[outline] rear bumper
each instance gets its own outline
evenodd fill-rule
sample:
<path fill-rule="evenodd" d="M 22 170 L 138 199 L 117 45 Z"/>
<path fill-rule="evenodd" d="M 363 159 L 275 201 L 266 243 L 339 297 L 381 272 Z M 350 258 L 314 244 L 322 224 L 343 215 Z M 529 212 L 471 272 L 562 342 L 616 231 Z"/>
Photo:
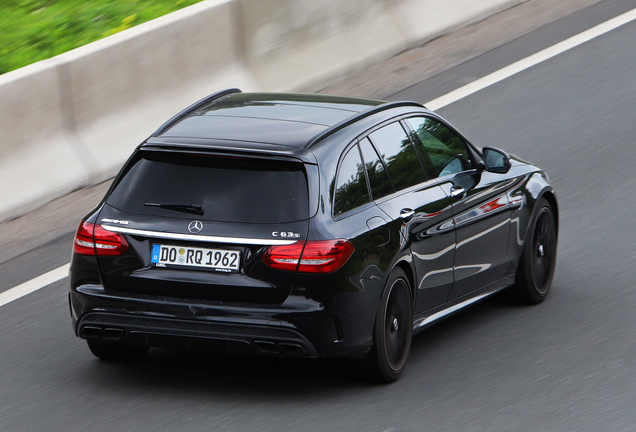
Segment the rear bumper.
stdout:
<path fill-rule="evenodd" d="M 70 305 L 75 333 L 79 338 L 110 340 L 132 345 L 155 347 L 171 347 L 241 354 L 272 355 L 299 357 L 363 357 L 370 350 L 372 325 L 364 325 L 369 328 L 363 332 L 358 326 L 350 331 L 351 323 L 330 311 L 326 311 L 321 303 L 302 297 L 291 296 L 284 304 L 275 307 L 264 305 L 250 307 L 222 304 L 205 301 L 193 303 L 193 300 L 107 292 L 99 285 L 86 285 L 70 290 Z"/>
<path fill-rule="evenodd" d="M 128 314 L 92 312 L 83 316 L 77 326 L 78 335 L 84 339 L 99 339 L 135 345 L 171 347 L 179 347 L 240 354 L 262 354 L 307 357 L 318 357 L 318 351 L 304 336 L 290 329 L 276 328 L 261 326 L 221 323 L 165 318 L 158 318 Z"/>

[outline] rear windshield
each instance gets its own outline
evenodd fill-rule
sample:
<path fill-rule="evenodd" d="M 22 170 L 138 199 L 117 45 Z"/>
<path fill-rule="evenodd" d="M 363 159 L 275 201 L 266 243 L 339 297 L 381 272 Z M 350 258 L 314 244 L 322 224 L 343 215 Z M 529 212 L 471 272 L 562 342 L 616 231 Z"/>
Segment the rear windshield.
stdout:
<path fill-rule="evenodd" d="M 246 158 L 141 151 L 127 166 L 125 173 L 106 201 L 108 205 L 124 211 L 159 216 L 232 222 L 277 223 L 297 221 L 309 218 L 307 183 L 302 164 L 276 161 L 268 161 Z M 202 207 L 203 215 L 144 205 L 145 203 L 191 205 Z"/>

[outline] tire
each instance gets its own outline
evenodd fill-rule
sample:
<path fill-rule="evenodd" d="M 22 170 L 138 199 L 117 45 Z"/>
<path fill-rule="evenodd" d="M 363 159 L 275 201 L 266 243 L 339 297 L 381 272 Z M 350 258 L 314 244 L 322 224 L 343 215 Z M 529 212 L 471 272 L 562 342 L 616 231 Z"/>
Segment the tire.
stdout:
<path fill-rule="evenodd" d="M 390 276 L 376 315 L 373 336 L 374 345 L 371 351 L 364 360 L 364 366 L 367 376 L 376 382 L 389 383 L 396 381 L 404 370 L 410 350 L 412 341 L 413 312 L 411 291 L 408 280 L 404 272 L 399 269 L 395 269 Z"/>
<path fill-rule="evenodd" d="M 148 351 L 149 347 L 143 347 L 121 344 L 121 343 L 98 340 L 87 340 L 89 348 L 95 356 L 101 359 L 111 361 L 138 361 L 142 359 Z"/>
<path fill-rule="evenodd" d="M 525 241 L 516 276 L 516 283 L 513 290 L 516 300 L 525 304 L 539 304 L 547 297 L 552 284 L 556 263 L 557 241 L 557 231 L 555 214 L 550 204 L 544 197 L 537 202 L 537 210 L 531 221 L 527 237 Z"/>

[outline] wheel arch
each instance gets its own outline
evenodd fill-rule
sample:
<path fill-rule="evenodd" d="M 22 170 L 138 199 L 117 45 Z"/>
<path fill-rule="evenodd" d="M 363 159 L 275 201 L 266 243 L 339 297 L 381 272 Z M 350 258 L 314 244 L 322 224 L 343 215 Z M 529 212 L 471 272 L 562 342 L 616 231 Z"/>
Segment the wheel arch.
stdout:
<path fill-rule="evenodd" d="M 550 189 L 545 191 L 541 194 L 539 198 L 545 198 L 553 209 L 554 213 L 555 222 L 557 230 L 557 235 L 558 237 L 559 223 L 559 212 L 558 203 L 555 195 L 553 190 Z"/>
<path fill-rule="evenodd" d="M 409 286 L 411 294 L 411 299 L 414 305 L 415 303 L 415 278 L 413 270 L 408 262 L 404 260 L 402 260 L 397 263 L 393 269 L 398 268 L 402 270 L 405 274 L 409 283 Z"/>
<path fill-rule="evenodd" d="M 559 221 L 557 200 L 551 187 L 547 185 L 534 199 L 534 201 L 519 260 L 517 264 L 515 284 L 512 289 L 512 294 L 511 298 L 523 304 L 537 304 L 543 301 L 549 292 L 554 274 L 554 269 L 556 261 L 556 241 L 558 241 L 558 225 Z M 554 236 L 555 240 L 554 249 L 548 257 L 552 256 L 549 265 L 541 264 L 542 269 L 546 268 L 549 270 L 542 270 L 546 279 L 542 281 L 543 275 L 540 275 L 538 279 L 533 269 L 533 263 L 537 258 L 533 258 L 533 245 L 532 240 L 534 231 L 540 214 L 542 209 L 548 208 L 554 222 Z M 541 253 L 540 257 L 543 257 L 543 250 L 541 247 Z"/>
<path fill-rule="evenodd" d="M 540 192 L 535 195 L 533 194 L 531 198 L 531 203 L 528 207 L 529 211 L 527 215 L 527 222 L 523 229 L 523 242 L 524 244 L 531 228 L 531 222 L 534 218 L 538 210 L 537 203 L 543 198 L 547 200 L 554 210 L 554 214 L 557 231 L 558 236 L 559 220 L 557 200 L 553 190 L 550 186 L 545 186 Z"/>

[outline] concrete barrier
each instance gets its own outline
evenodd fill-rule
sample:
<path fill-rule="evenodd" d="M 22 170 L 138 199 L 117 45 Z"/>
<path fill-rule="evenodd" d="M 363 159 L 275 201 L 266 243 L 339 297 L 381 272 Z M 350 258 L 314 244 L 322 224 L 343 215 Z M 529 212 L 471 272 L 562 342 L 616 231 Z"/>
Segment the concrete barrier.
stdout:
<path fill-rule="evenodd" d="M 60 91 L 60 79 L 58 71 L 53 62 L 41 62 L 0 77 L 0 160 L 0 220 L 25 213 L 48 201 L 70 190 L 90 183 L 90 169 L 82 157 L 86 151 L 68 134 L 68 123 L 72 120 L 65 115 L 63 95 Z"/>
<path fill-rule="evenodd" d="M 112 176 L 135 147 L 175 112 L 206 95 L 223 88 L 238 87 L 248 91 L 290 91 L 309 88 L 392 55 L 416 43 L 421 43 L 450 30 L 526 0 L 269 0 L 208 0 L 61 55 L 0 76 L 0 205 L 0 221 L 23 214 L 63 194 Z"/>
<path fill-rule="evenodd" d="M 248 66 L 261 86 L 267 89 L 286 90 L 314 85 L 328 77 L 339 75 L 351 69 L 389 56 L 406 48 L 409 42 L 399 22 L 394 19 L 385 0 L 268 0 L 242 0 L 241 5 L 244 36 Z"/>

